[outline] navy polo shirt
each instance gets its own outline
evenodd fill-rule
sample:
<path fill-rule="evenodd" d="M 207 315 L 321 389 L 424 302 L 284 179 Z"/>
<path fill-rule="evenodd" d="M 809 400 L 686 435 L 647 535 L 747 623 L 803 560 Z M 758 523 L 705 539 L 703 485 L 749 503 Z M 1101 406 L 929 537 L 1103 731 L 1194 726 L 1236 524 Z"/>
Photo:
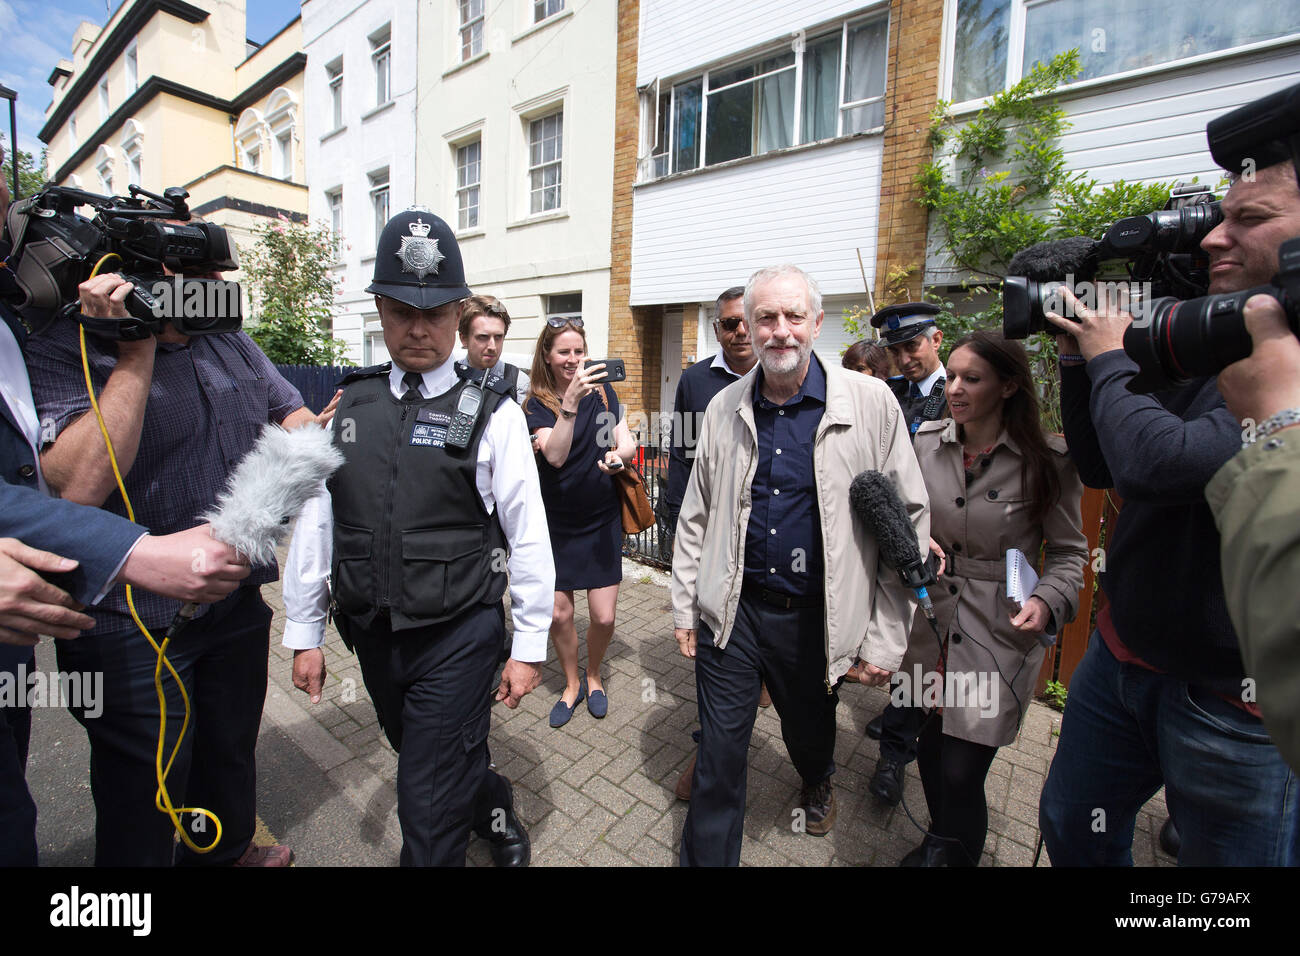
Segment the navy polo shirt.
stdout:
<path fill-rule="evenodd" d="M 804 380 L 797 394 L 780 406 L 762 397 L 763 371 L 759 368 L 754 385 L 753 409 L 758 443 L 758 464 L 751 487 L 752 509 L 746 535 L 744 573 L 746 582 L 791 595 L 815 595 L 823 593 L 823 542 L 816 491 L 813 451 L 816 431 L 825 409 L 825 375 L 818 358 L 813 354 Z"/>

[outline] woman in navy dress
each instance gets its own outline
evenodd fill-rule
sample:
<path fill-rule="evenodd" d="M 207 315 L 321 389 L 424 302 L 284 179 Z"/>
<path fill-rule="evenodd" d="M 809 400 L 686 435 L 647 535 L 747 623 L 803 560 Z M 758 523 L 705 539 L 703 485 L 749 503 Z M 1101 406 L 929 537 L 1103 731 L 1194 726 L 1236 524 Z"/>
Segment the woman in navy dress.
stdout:
<path fill-rule="evenodd" d="M 543 329 L 534 352 L 529 392 L 523 406 L 534 443 L 556 569 L 556 593 L 550 635 L 566 677 L 566 688 L 550 714 L 551 727 L 565 725 L 584 696 L 593 717 L 605 717 L 608 705 L 599 668 L 612 638 L 622 559 L 621 515 L 613 474 L 632 460 L 636 449 L 625 421 L 620 419 L 618 398 L 611 386 L 601 383 L 605 376 L 603 364 L 585 370 L 586 340 L 581 319 L 551 318 Z M 587 590 L 589 614 L 587 670 L 579 672 L 573 591 Z"/>

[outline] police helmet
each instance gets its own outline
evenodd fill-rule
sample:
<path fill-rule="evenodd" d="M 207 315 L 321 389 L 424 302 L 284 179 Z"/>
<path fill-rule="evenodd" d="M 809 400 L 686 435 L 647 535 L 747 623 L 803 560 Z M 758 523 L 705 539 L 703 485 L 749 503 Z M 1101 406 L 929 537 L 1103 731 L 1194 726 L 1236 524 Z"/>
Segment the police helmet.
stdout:
<path fill-rule="evenodd" d="M 471 293 L 466 285 L 462 258 L 453 232 L 446 222 L 423 207 L 412 207 L 392 217 L 382 231 L 377 246 L 373 279 L 366 292 L 391 298 L 421 310 L 430 309 L 469 297 Z"/>
<path fill-rule="evenodd" d="M 882 329 L 881 339 L 885 345 L 896 345 L 920 335 L 924 329 L 937 325 L 934 318 L 941 310 L 938 306 L 928 303 L 909 302 L 889 306 L 878 311 L 871 317 L 871 324 L 878 329 Z"/>

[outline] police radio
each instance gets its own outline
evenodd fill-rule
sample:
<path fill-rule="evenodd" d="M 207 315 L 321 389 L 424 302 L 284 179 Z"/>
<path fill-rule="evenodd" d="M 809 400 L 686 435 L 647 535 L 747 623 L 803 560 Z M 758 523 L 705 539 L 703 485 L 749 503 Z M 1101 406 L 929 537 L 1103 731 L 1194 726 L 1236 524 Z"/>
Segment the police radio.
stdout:
<path fill-rule="evenodd" d="M 483 404 L 483 388 L 486 374 L 475 381 L 471 379 L 468 385 L 463 388 L 457 402 L 456 412 L 448 428 L 446 446 L 462 451 L 468 449 L 476 421 Z"/>

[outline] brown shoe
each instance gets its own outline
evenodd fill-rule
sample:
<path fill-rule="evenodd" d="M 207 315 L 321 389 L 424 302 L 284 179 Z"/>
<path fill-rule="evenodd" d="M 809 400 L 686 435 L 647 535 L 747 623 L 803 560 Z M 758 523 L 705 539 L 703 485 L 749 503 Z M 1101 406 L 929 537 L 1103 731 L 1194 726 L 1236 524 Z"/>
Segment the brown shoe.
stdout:
<path fill-rule="evenodd" d="M 805 813 L 805 832 L 819 837 L 828 834 L 836 818 L 836 803 L 832 786 L 828 781 L 824 781 L 813 788 L 805 786 L 801 789 L 800 804 Z"/>
<path fill-rule="evenodd" d="M 237 861 L 232 865 L 236 867 L 287 867 L 293 862 L 293 852 L 291 847 L 280 845 L 261 846 L 251 843 Z"/>
<path fill-rule="evenodd" d="M 697 758 L 697 753 L 692 755 L 690 762 L 678 780 L 675 786 L 675 795 L 680 800 L 689 801 L 691 796 L 693 774 L 696 766 Z"/>
<path fill-rule="evenodd" d="M 772 701 L 765 684 L 763 684 L 761 688 L 760 697 L 757 705 L 762 708 L 768 708 L 772 706 Z"/>

